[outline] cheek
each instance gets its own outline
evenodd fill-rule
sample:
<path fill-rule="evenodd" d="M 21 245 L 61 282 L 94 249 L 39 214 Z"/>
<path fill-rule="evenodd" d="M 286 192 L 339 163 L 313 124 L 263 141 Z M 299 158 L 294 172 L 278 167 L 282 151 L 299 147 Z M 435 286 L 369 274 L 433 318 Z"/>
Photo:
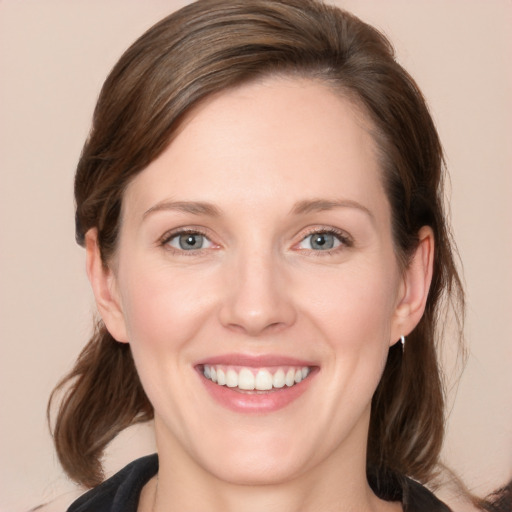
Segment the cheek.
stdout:
<path fill-rule="evenodd" d="M 177 334 L 181 331 L 176 327 L 180 326 L 186 330 L 191 327 L 189 323 L 190 318 L 197 318 L 206 309 L 211 301 L 214 275 L 210 272 L 185 268 L 174 268 L 164 263 L 153 263 L 147 258 L 138 265 L 137 260 L 126 265 L 119 280 L 124 285 L 120 291 L 124 315 L 132 334 L 136 335 L 139 330 L 147 332 L 171 331 Z"/>
<path fill-rule="evenodd" d="M 321 333 L 324 343 L 324 361 L 328 361 L 329 370 L 333 375 L 331 393 L 339 397 L 344 394 L 344 399 L 352 399 L 360 405 L 370 400 L 380 379 L 386 361 L 389 348 L 398 288 L 398 272 L 393 271 L 393 266 L 362 265 L 352 267 L 345 272 L 340 272 L 328 279 L 323 279 L 321 287 L 314 287 L 310 284 L 309 302 L 303 304 L 304 315 L 308 316 L 317 333 Z"/>
<path fill-rule="evenodd" d="M 307 301 L 303 301 L 302 306 L 305 315 L 309 315 L 319 328 L 327 332 L 332 344 L 349 346 L 362 351 L 367 345 L 380 344 L 387 345 L 395 309 L 398 286 L 397 273 L 388 267 L 361 265 L 334 272 L 324 278 L 306 283 L 302 291 L 297 292 L 299 296 L 307 297 Z"/>
<path fill-rule="evenodd" d="M 139 266 L 137 273 L 126 269 L 121 296 L 122 304 L 129 340 L 132 346 L 132 350 L 137 351 L 139 347 L 147 347 L 154 351 L 165 350 L 177 350 L 188 340 L 192 339 L 202 323 L 201 319 L 209 309 L 213 294 L 207 292 L 207 288 L 211 290 L 211 286 L 206 286 L 202 283 L 209 283 L 209 278 L 199 279 L 182 272 L 174 272 L 164 266 L 150 268 Z M 144 269 L 141 273 L 140 268 Z"/>
<path fill-rule="evenodd" d="M 207 321 L 211 308 L 213 282 L 205 276 L 199 277 L 196 272 L 195 278 L 186 272 L 176 272 L 164 265 L 148 266 L 147 262 L 136 267 L 126 265 L 120 280 L 123 285 L 120 291 L 128 338 L 138 374 L 148 397 L 157 411 L 172 411 L 172 418 L 168 421 L 173 424 L 175 429 L 180 430 L 180 421 L 184 421 L 182 414 L 184 397 L 182 393 L 171 393 L 171 389 L 178 389 L 182 382 L 189 378 L 191 349 L 194 340 Z"/>

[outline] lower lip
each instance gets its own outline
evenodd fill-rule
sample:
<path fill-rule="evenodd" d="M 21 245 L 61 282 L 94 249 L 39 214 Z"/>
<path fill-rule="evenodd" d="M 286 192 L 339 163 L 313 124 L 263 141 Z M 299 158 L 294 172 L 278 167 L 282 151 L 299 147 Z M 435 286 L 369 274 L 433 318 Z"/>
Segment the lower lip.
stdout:
<path fill-rule="evenodd" d="M 229 387 L 216 384 L 206 378 L 200 371 L 199 374 L 202 382 L 209 393 L 219 404 L 233 411 L 243 413 L 270 413 L 281 409 L 289 405 L 301 396 L 307 389 L 310 385 L 316 373 L 316 369 L 312 369 L 307 378 L 292 386 L 260 392 L 256 391 L 239 391 Z"/>

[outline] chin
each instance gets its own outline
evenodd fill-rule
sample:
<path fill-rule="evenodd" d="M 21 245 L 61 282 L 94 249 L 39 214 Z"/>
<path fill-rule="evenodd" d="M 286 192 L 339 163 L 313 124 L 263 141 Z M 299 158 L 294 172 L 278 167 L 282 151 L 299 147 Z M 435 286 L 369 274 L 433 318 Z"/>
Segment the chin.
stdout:
<path fill-rule="evenodd" d="M 227 460 L 223 460 L 223 464 L 215 464 L 214 467 L 206 468 L 210 473 L 220 480 L 233 484 L 238 485 L 258 486 L 263 485 L 274 485 L 292 480 L 300 475 L 305 469 L 303 464 L 296 460 L 291 460 L 289 456 L 286 458 L 278 457 L 262 457 L 261 453 L 242 454 L 234 454 Z"/>
<path fill-rule="evenodd" d="M 219 429 L 216 436 L 206 439 L 202 447 L 196 446 L 195 459 L 206 471 L 222 481 L 240 485 L 268 485 L 293 480 L 316 464 L 320 455 L 321 449 L 317 449 L 321 443 L 314 443 L 311 434 L 309 440 L 302 432 L 298 432 L 295 424 L 286 428 L 282 425 L 268 425 L 268 421 L 264 421 L 267 425 L 260 424 L 261 428 L 240 424 L 237 429 Z"/>

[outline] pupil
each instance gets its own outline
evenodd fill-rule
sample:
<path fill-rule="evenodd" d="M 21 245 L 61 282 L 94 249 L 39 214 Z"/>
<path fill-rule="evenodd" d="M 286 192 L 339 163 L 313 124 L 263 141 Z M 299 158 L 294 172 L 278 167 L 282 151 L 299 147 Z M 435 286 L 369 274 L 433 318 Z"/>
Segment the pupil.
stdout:
<path fill-rule="evenodd" d="M 333 235 L 327 234 L 317 234 L 312 240 L 311 245 L 313 249 L 330 249 L 334 247 L 334 239 Z"/>
<path fill-rule="evenodd" d="M 202 236 L 200 235 L 192 234 L 188 234 L 186 235 L 182 235 L 180 238 L 180 247 L 183 249 L 191 249 L 196 248 L 201 245 L 201 240 Z"/>

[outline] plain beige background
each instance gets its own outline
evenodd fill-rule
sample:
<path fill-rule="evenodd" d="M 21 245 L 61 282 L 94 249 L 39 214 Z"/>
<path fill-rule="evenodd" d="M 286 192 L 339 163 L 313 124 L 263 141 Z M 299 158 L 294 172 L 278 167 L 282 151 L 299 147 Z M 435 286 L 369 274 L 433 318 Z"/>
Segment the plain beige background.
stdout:
<path fill-rule="evenodd" d="M 74 242 L 72 179 L 81 146 L 87 134 L 94 104 L 104 77 L 125 48 L 145 29 L 186 1 L 138 0 L 0 0 L 0 273 L 1 404 L 0 445 L 0 512 L 21 511 L 68 492 L 62 502 L 70 499 L 77 490 L 60 472 L 45 421 L 46 400 L 54 384 L 70 367 L 88 336 L 94 307 L 84 273 L 84 253 Z M 464 265 L 468 297 L 467 340 L 470 347 L 470 358 L 455 399 L 454 378 L 450 398 L 451 409 L 444 457 L 476 492 L 486 493 L 512 476 L 512 191 L 512 2 L 508 0 L 341 0 L 337 2 L 385 32 L 395 44 L 400 62 L 414 75 L 428 100 L 444 143 L 451 180 L 450 202 L 455 234 Z M 127 433 L 110 448 L 107 467 L 110 473 L 137 455 L 153 450 L 149 428 L 141 428 Z M 453 345 L 448 338 L 446 360 L 453 361 Z M 456 373 L 452 361 L 446 367 L 450 378 Z"/>

